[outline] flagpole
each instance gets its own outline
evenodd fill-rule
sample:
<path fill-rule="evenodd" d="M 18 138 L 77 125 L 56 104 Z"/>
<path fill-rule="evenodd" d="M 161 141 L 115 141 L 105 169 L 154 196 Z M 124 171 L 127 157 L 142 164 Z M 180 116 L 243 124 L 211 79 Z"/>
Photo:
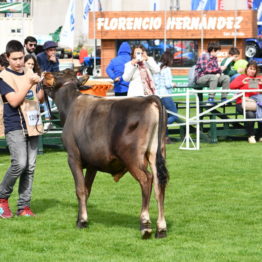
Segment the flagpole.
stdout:
<path fill-rule="evenodd" d="M 164 32 L 164 51 L 166 51 L 166 10 L 167 12 L 166 7 L 166 0 L 165 0 L 164 5 L 165 5 L 164 8 L 164 27 L 165 25 Z"/>
<path fill-rule="evenodd" d="M 93 76 L 96 76 L 96 45 L 97 47 L 96 38 L 96 0 L 94 0 L 94 4 L 93 2 L 94 8 L 94 16 L 93 14 L 94 22 L 93 20 L 94 26 L 94 63 Z"/>
<path fill-rule="evenodd" d="M 237 30 L 235 26 L 234 29 L 234 47 L 236 47 L 236 42 L 237 34 Z M 237 0 L 235 0 L 235 7 L 234 16 L 236 22 L 237 12 Z"/>

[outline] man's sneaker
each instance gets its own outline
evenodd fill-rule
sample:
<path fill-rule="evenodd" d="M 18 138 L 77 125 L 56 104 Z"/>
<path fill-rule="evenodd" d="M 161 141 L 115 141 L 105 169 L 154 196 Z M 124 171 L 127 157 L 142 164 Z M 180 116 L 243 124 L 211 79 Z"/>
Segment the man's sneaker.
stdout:
<path fill-rule="evenodd" d="M 251 136 L 249 137 L 248 138 L 248 142 L 251 144 L 255 144 L 256 142 L 255 136 Z"/>
<path fill-rule="evenodd" d="M 9 207 L 8 200 L 9 199 L 0 199 L 0 218 L 11 218 L 13 215 Z"/>
<path fill-rule="evenodd" d="M 262 137 L 260 137 L 258 141 L 258 142 L 262 142 Z"/>
<path fill-rule="evenodd" d="M 24 208 L 17 211 L 16 215 L 19 216 L 29 216 L 27 217 L 31 216 L 35 216 L 35 214 L 31 211 L 30 207 L 27 206 L 25 207 Z"/>
<path fill-rule="evenodd" d="M 215 105 L 214 98 L 208 98 L 208 102 L 207 100 L 206 106 L 214 106 Z"/>

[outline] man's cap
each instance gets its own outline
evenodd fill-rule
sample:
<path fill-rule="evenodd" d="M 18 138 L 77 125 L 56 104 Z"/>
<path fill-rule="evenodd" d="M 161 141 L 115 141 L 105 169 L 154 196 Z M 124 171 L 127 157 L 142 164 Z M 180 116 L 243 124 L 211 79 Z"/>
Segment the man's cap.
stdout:
<path fill-rule="evenodd" d="M 43 46 L 44 51 L 45 50 L 51 48 L 56 48 L 57 47 L 57 43 L 53 41 L 46 41 Z"/>

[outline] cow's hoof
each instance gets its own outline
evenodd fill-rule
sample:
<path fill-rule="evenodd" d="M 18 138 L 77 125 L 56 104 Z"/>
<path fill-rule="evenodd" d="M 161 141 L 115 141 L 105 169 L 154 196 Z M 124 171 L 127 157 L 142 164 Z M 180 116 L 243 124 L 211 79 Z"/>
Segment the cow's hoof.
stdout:
<path fill-rule="evenodd" d="M 88 226 L 88 222 L 86 221 L 77 221 L 76 224 L 78 228 L 86 228 Z"/>
<path fill-rule="evenodd" d="M 141 223 L 140 227 L 141 233 L 142 240 L 143 239 L 149 239 L 151 237 L 152 231 L 151 226 L 151 222 L 149 221 L 145 223 Z"/>
<path fill-rule="evenodd" d="M 145 230 L 141 230 L 141 238 L 144 239 L 150 239 L 152 234 L 152 229 L 143 229 Z"/>
<path fill-rule="evenodd" d="M 158 229 L 155 234 L 155 238 L 163 238 L 167 237 L 167 231 L 165 230 L 158 231 Z"/>

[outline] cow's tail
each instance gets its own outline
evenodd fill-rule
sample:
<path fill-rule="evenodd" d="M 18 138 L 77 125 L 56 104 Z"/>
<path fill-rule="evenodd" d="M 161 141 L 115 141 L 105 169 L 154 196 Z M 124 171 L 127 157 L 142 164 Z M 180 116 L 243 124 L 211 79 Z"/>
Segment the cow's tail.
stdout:
<path fill-rule="evenodd" d="M 163 106 L 159 97 L 156 98 L 159 110 L 159 116 L 158 135 L 158 144 L 157 149 L 156 162 L 157 176 L 160 186 L 164 186 L 167 184 L 169 177 L 168 171 L 166 167 L 165 157 L 163 156 L 164 152 L 162 152 L 162 143 L 164 143 L 163 138 L 163 131 L 164 133 L 166 129 L 166 125 L 167 119 L 166 112 Z"/>

